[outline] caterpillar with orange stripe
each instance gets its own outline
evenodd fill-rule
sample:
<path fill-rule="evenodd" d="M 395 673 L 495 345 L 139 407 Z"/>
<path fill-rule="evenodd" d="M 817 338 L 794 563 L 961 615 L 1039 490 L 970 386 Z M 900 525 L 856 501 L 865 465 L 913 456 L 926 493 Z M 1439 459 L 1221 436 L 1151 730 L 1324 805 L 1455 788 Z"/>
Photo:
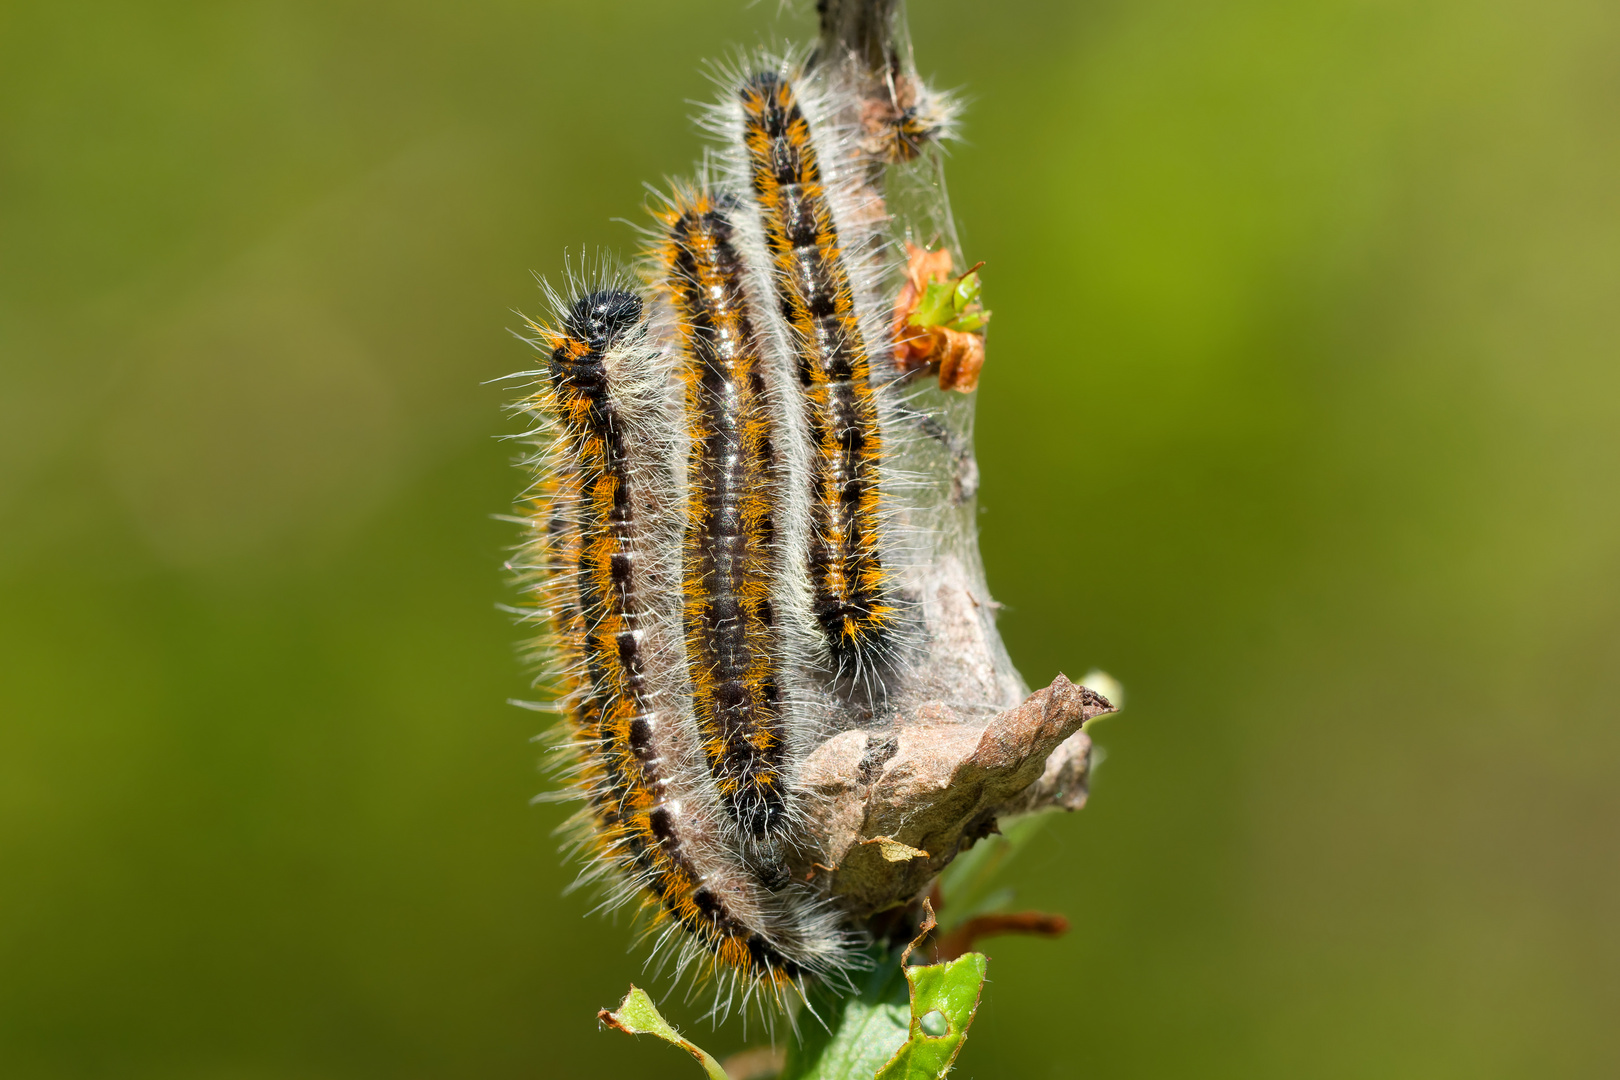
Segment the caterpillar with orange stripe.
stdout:
<path fill-rule="evenodd" d="M 974 695 L 941 655 L 915 649 L 938 602 L 931 575 L 957 556 L 925 566 L 929 537 L 972 512 L 969 494 L 940 505 L 906 495 L 899 461 L 927 463 L 958 437 L 962 409 L 948 428 L 912 405 L 893 354 L 895 252 L 880 183 L 953 127 L 948 98 L 928 93 L 904 65 L 870 79 L 824 57 L 757 57 L 722 78 L 722 100 L 699 121 L 723 139 L 716 169 L 674 192 L 644 253 L 642 286 L 609 272 L 570 285 L 546 322 L 528 324 L 546 361 L 523 408 L 535 422 L 520 571 L 544 630 L 538 645 L 557 704 L 566 792 L 584 804 L 566 828 L 585 866 L 579 881 L 604 888 L 603 906 L 636 906 L 656 957 L 721 984 L 714 1011 L 721 1017 L 736 1003 L 804 1001 L 810 979 L 848 983 L 868 940 L 824 898 L 827 878 L 812 836 L 798 769 L 824 734 L 872 723 L 921 695 Z"/>
<path fill-rule="evenodd" d="M 864 284 L 861 265 L 872 261 L 885 215 L 881 200 L 862 185 L 859 166 L 836 119 L 838 107 L 789 60 L 761 61 L 721 80 L 728 99 L 708 114 L 707 127 L 724 141 L 729 177 L 754 218 L 749 231 L 754 265 L 761 267 L 793 366 L 808 443 L 803 473 L 809 528 L 805 559 L 812 595 L 812 613 L 832 667 L 870 687 L 882 687 L 876 675 L 894 659 L 902 629 L 901 599 L 894 574 L 885 564 L 883 469 L 885 440 L 873 367 L 874 349 L 886 357 L 889 343 L 882 316 Z"/>
<path fill-rule="evenodd" d="M 659 219 L 663 232 L 652 253 L 657 285 L 671 309 L 678 343 L 688 445 L 682 587 L 685 610 L 685 636 L 693 709 L 711 772 L 732 818 L 763 858 L 767 883 L 779 885 L 786 872 L 776 851 L 792 823 L 789 804 L 794 735 L 784 683 L 784 648 L 778 583 L 787 566 L 780 549 L 779 502 L 782 479 L 776 449 L 782 438 L 768 385 L 768 361 L 745 294 L 745 270 L 735 243 L 735 201 L 701 186 L 679 190 Z"/>
<path fill-rule="evenodd" d="M 718 975 L 733 988 L 715 1006 L 727 1010 L 738 993 L 745 1007 L 757 994 L 779 1001 L 790 987 L 802 998 L 807 978 L 837 976 L 850 965 L 850 937 L 801 885 L 769 889 L 740 851 L 698 744 L 681 676 L 679 616 L 666 597 L 679 597 L 669 516 L 658 513 L 660 495 L 674 488 L 672 459 L 679 440 L 668 405 L 669 351 L 655 339 L 642 297 L 611 281 L 576 291 L 547 324 L 528 324 L 548 360 L 539 390 L 524 403 L 543 446 L 531 463 L 541 475 L 526 516 L 531 524 L 525 564 L 534 568 L 529 584 L 545 614 L 573 787 L 587 803 L 571 824 L 574 840 L 588 861 L 583 880 L 608 884 L 607 906 L 637 902 L 658 952 L 673 945 L 677 972 Z"/>

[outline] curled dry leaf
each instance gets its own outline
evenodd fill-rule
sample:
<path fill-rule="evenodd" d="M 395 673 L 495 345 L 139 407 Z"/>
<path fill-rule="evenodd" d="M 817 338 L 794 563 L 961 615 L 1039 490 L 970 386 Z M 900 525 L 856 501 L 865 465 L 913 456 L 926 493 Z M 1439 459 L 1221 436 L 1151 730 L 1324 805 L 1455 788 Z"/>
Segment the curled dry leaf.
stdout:
<path fill-rule="evenodd" d="M 979 724 L 956 714 L 943 702 L 923 703 L 885 729 L 847 731 L 823 743 L 810 757 L 803 773 L 806 786 L 818 796 L 811 801 L 814 831 L 837 870 L 830 877 L 830 895 L 858 919 L 913 902 L 958 853 L 995 830 L 1000 817 L 1052 809 L 1076 810 L 1084 804 L 1090 742 L 1080 726 L 1114 707 L 1102 696 L 1060 675 L 1050 686 L 1029 696 L 1024 702 Z M 862 768 L 874 744 L 882 744 L 886 754 L 880 769 Z M 916 853 L 898 860 L 890 857 L 897 845 Z"/>
<path fill-rule="evenodd" d="M 941 389 L 968 393 L 977 389 L 979 376 L 985 357 L 983 336 L 976 333 L 956 331 L 946 327 L 935 327 L 930 329 L 930 350 L 939 363 L 939 384 Z"/>
<path fill-rule="evenodd" d="M 881 836 L 859 841 L 863 845 L 877 845 L 879 852 L 885 860 L 892 862 L 903 862 L 918 858 L 927 859 L 930 854 L 926 851 L 911 847 L 886 836 Z"/>

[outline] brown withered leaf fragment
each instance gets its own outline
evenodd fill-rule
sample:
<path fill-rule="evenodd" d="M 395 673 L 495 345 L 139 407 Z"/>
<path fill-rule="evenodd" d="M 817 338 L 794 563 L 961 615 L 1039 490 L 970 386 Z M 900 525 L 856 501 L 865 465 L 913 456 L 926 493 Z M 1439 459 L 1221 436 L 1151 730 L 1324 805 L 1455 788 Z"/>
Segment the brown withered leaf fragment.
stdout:
<path fill-rule="evenodd" d="M 889 862 L 900 862 L 918 858 L 929 859 L 929 853 L 909 846 L 886 836 L 880 836 L 860 841 L 863 846 L 878 845 L 879 853 Z"/>
<path fill-rule="evenodd" d="M 950 250 L 942 248 L 934 251 L 906 242 L 907 257 L 906 282 L 911 289 L 910 304 L 907 309 L 908 315 L 927 284 L 948 280 L 953 268 L 953 258 Z"/>
<path fill-rule="evenodd" d="M 926 702 L 899 718 L 885 734 L 897 747 L 873 779 L 863 778 L 858 767 L 872 732 L 846 731 L 826 741 L 809 756 L 801 777 L 816 797 L 806 800 L 824 857 L 839 868 L 831 877 L 830 896 L 857 919 L 915 900 L 959 852 L 992 830 L 998 817 L 1082 806 L 1091 743 L 1080 729 L 1086 721 L 1115 710 L 1103 696 L 1059 676 L 1051 685 L 985 722 L 962 718 L 943 702 Z M 879 838 L 928 854 L 892 862 L 872 839 Z"/>
<path fill-rule="evenodd" d="M 930 934 L 938 927 L 937 919 L 930 899 L 924 899 L 922 903 L 922 917 L 915 936 L 902 951 L 900 965 L 903 970 L 908 965 L 911 954 L 919 948 Z"/>
<path fill-rule="evenodd" d="M 931 330 L 900 322 L 895 329 L 895 343 L 893 355 L 897 369 L 905 376 L 934 369 L 937 362 L 934 353 L 934 342 Z"/>
<path fill-rule="evenodd" d="M 977 389 L 979 376 L 985 360 L 984 338 L 979 334 L 956 331 L 943 327 L 934 327 L 931 331 L 932 352 L 939 359 L 939 389 L 968 393 Z"/>

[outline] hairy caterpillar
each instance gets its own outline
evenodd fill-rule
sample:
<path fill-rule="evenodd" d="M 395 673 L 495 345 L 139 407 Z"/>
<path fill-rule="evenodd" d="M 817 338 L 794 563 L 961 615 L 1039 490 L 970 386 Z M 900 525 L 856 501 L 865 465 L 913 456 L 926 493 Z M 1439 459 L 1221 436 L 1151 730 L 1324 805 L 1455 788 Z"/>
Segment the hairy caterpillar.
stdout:
<path fill-rule="evenodd" d="M 862 97 L 859 109 L 860 145 L 861 151 L 874 161 L 891 164 L 913 161 L 927 145 L 955 138 L 957 105 L 953 97 L 932 90 L 913 75 L 890 71 L 875 91 Z"/>
<path fill-rule="evenodd" d="M 898 272 L 880 188 L 885 170 L 951 130 L 950 104 L 898 69 L 866 79 L 827 59 L 808 71 L 791 58 L 758 58 L 724 79 L 722 100 L 703 120 L 723 141 L 717 173 L 677 192 L 661 211 L 645 265 L 649 295 L 608 274 L 573 286 L 545 326 L 529 324 L 548 362 L 525 409 L 538 421 L 523 566 L 543 622 L 574 795 L 586 804 L 572 822 L 573 840 L 588 864 L 580 879 L 607 885 L 606 905 L 634 904 L 644 914 L 656 955 L 721 983 L 716 1015 L 741 1001 L 784 1001 L 816 977 L 847 981 L 864 938 L 807 882 L 819 868 L 816 837 L 802 834 L 816 808 L 797 771 L 822 734 L 886 721 L 882 711 L 943 694 L 977 709 L 993 699 L 950 666 L 972 649 L 912 650 L 912 624 L 923 627 L 939 604 L 972 598 L 954 583 L 977 566 L 955 556 L 926 563 L 904 546 L 971 511 L 969 494 L 938 505 L 896 497 L 899 463 L 971 459 L 959 436 L 889 387 L 907 374 L 894 360 Z"/>
<path fill-rule="evenodd" d="M 838 180 L 834 162 L 824 167 L 804 101 L 805 84 L 786 63 L 756 70 L 736 82 L 732 99 L 711 124 L 730 138 L 734 178 L 755 211 L 772 294 L 786 324 L 808 437 L 809 540 L 807 558 L 814 617 L 838 670 L 865 672 L 889 658 L 900 619 L 893 583 L 882 554 L 880 474 L 884 450 L 869 344 L 875 327 L 863 323 L 848 261 L 868 255 L 862 248 L 882 204 L 852 205 L 837 214 L 834 195 L 855 198 L 853 180 Z"/>
<path fill-rule="evenodd" d="M 709 765 L 727 809 L 750 841 L 777 841 L 788 826 L 788 732 L 782 673 L 783 650 L 773 592 L 782 567 L 774 511 L 780 483 L 775 444 L 780 439 L 768 394 L 766 364 L 744 291 L 745 270 L 735 244 L 731 215 L 736 205 L 701 188 L 680 193 L 660 219 L 664 234 L 653 252 L 660 288 L 671 306 L 678 340 L 688 443 L 686 516 L 683 555 L 685 638 L 694 712 Z M 785 870 L 773 867 L 767 881 L 778 884 Z"/>
<path fill-rule="evenodd" d="M 757 993 L 775 997 L 809 977 L 837 976 L 848 964 L 849 939 L 829 912 L 799 885 L 770 891 L 741 855 L 693 736 L 691 713 L 676 684 L 680 641 L 658 596 L 669 594 L 668 539 L 655 519 L 674 438 L 663 392 L 669 373 L 639 295 L 610 285 L 586 290 L 561 305 L 551 326 L 529 324 L 548 359 L 542 390 L 525 404 L 551 434 L 530 514 L 529 564 L 540 572 L 533 585 L 546 604 L 576 787 L 588 804 L 575 821 L 576 842 L 592 856 L 586 879 L 620 880 L 606 901 L 610 906 L 638 900 L 658 947 L 674 944 L 678 972 L 719 973 L 746 1002 Z M 733 995 L 727 993 L 715 1007 L 728 1009 Z"/>

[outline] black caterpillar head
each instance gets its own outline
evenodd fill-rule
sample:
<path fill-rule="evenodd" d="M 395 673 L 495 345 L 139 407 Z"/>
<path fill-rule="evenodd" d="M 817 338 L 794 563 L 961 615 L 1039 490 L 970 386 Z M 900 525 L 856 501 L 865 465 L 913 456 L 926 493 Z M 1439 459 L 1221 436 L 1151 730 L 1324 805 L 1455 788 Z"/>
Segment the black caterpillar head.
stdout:
<path fill-rule="evenodd" d="M 643 306 L 641 299 L 635 293 L 618 289 L 606 289 L 587 294 L 576 301 L 563 320 L 565 332 L 586 343 L 594 354 L 608 348 L 640 320 Z"/>

